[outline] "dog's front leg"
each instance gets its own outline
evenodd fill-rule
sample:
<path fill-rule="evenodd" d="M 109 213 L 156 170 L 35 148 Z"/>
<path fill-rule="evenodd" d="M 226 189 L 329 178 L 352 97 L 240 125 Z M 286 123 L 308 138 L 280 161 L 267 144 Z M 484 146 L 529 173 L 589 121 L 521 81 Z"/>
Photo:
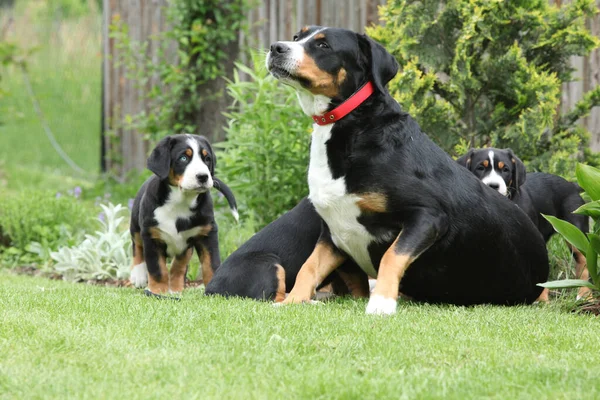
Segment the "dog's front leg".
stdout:
<path fill-rule="evenodd" d="M 431 213 L 422 211 L 415 214 L 411 220 L 404 223 L 402 230 L 394 242 L 384 254 L 381 260 L 377 277 L 377 282 L 373 291 L 366 309 L 367 314 L 395 314 L 400 282 L 405 272 L 411 264 L 439 238 L 447 230 L 447 223 L 444 215 L 435 215 Z"/>
<path fill-rule="evenodd" d="M 209 232 L 207 236 L 200 236 L 196 241 L 194 245 L 200 261 L 202 270 L 202 280 L 205 286 L 211 281 L 214 273 L 221 263 L 218 239 L 218 230 L 215 223 L 214 229 Z"/>
<path fill-rule="evenodd" d="M 314 295 L 317 287 L 323 280 L 326 277 L 346 260 L 346 256 L 341 253 L 335 246 L 332 241 L 328 228 L 324 225 L 322 232 L 313 252 L 301 268 L 297 276 L 295 284 L 293 288 L 287 297 L 282 303 L 285 304 L 309 302 Z"/>
<path fill-rule="evenodd" d="M 163 294 L 169 292 L 169 281 L 168 270 L 166 264 L 166 258 L 165 249 L 159 247 L 150 235 L 143 235 L 143 244 L 144 256 L 148 272 L 148 290 L 153 294 Z"/>

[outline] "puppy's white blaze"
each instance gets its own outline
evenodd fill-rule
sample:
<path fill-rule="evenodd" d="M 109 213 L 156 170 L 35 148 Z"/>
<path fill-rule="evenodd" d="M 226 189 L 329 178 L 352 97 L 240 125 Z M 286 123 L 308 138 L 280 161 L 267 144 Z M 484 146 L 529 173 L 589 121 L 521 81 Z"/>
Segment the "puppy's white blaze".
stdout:
<path fill-rule="evenodd" d="M 190 238 L 199 234 L 203 228 L 200 226 L 184 231 L 178 232 L 176 226 L 177 219 L 181 218 L 183 219 L 192 217 L 193 213 L 190 209 L 195 207 L 197 194 L 196 192 L 184 192 L 172 188 L 165 203 L 154 211 L 154 218 L 158 223 L 157 228 L 160 230 L 161 238 L 167 246 L 167 254 L 172 257 L 180 254 L 188 248 L 187 240 Z"/>
<path fill-rule="evenodd" d="M 347 193 L 344 177 L 333 179 L 328 163 L 326 148 L 326 143 L 330 137 L 333 124 L 322 126 L 315 125 L 312 137 L 309 170 L 308 174 L 309 192 L 309 197 L 319 214 L 327 224 L 331 233 L 333 242 L 337 247 L 345 252 L 371 277 L 376 277 L 376 272 L 373 266 L 367 247 L 376 240 L 357 219 L 362 212 L 356 203 L 361 197 Z"/>
<path fill-rule="evenodd" d="M 148 276 L 147 267 L 145 262 L 135 265 L 131 271 L 129 280 L 134 287 L 138 288 L 142 288 L 147 286 L 148 280 Z"/>
<path fill-rule="evenodd" d="M 366 310 L 366 314 L 385 315 L 391 315 L 396 313 L 397 304 L 396 300 L 390 298 L 386 298 L 380 295 L 372 295 L 369 300 Z"/>
<path fill-rule="evenodd" d="M 202 174 L 208 175 L 208 179 L 205 185 L 206 189 L 210 189 L 213 185 L 213 181 L 208 167 L 202 160 L 200 153 L 200 147 L 198 142 L 194 138 L 190 137 L 186 140 L 188 145 L 193 151 L 192 159 L 188 164 L 184 172 L 181 182 L 181 188 L 184 190 L 197 190 L 200 184 L 197 179 L 197 175 Z"/>
<path fill-rule="evenodd" d="M 494 152 L 490 150 L 488 154 L 489 158 L 490 164 L 492 168 L 489 174 L 485 176 L 482 180 L 483 183 L 489 186 L 493 184 L 498 184 L 498 192 L 505 196 L 508 194 L 507 187 L 505 182 L 501 175 L 496 172 L 494 161 Z"/>

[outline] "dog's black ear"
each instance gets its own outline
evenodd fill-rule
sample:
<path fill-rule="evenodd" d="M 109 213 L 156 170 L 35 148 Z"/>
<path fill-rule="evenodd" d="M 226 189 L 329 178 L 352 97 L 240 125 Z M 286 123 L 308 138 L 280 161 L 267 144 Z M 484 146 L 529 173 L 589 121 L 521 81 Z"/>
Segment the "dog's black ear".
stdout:
<path fill-rule="evenodd" d="M 214 174 L 216 165 L 216 156 L 209 141 L 206 137 L 199 135 L 194 135 L 198 138 L 197 139 L 208 152 L 211 160 L 209 167 L 209 171 L 214 178 Z"/>
<path fill-rule="evenodd" d="M 471 147 L 467 153 L 456 160 L 458 164 L 459 164 L 465 167 L 470 170 L 471 165 L 472 157 L 476 149 L 472 148 Z"/>
<path fill-rule="evenodd" d="M 514 153 L 511 149 L 506 149 L 511 159 L 513 165 L 512 178 L 511 182 L 509 186 L 513 188 L 517 192 L 522 184 L 526 181 L 526 168 L 524 164 Z"/>
<path fill-rule="evenodd" d="M 397 74 L 399 67 L 398 63 L 394 57 L 381 45 L 366 35 L 358 35 L 359 45 L 362 53 L 366 56 L 370 70 L 372 80 L 377 90 L 383 93 L 386 91 L 385 87 L 390 80 Z"/>
<path fill-rule="evenodd" d="M 147 168 L 156 175 L 162 180 L 166 179 L 169 175 L 171 162 L 171 137 L 167 136 L 158 142 L 158 143 L 151 153 L 147 161 Z"/>

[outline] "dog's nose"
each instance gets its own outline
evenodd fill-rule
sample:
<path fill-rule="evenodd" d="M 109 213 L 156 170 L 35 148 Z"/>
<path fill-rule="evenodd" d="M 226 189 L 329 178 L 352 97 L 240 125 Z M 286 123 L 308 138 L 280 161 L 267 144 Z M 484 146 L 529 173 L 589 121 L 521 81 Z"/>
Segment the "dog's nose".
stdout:
<path fill-rule="evenodd" d="M 500 186 L 498 183 L 489 183 L 489 187 L 495 190 L 498 190 Z"/>
<path fill-rule="evenodd" d="M 197 174 L 196 177 L 198 181 L 198 182 L 202 183 L 206 183 L 208 179 L 208 175 L 206 174 Z"/>
<path fill-rule="evenodd" d="M 286 53 L 290 51 L 290 47 L 280 42 L 276 42 L 271 45 L 270 48 L 271 53 L 276 54 L 282 54 Z"/>

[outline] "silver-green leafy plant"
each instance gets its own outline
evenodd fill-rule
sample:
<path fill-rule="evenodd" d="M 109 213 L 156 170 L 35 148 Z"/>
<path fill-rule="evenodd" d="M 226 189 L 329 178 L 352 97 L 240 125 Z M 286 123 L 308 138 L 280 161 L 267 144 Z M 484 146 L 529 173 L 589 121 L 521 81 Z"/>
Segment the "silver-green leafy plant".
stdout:
<path fill-rule="evenodd" d="M 548 288 L 563 288 L 588 287 L 597 298 L 600 294 L 600 274 L 598 268 L 598 255 L 600 252 L 600 169 L 595 168 L 584 164 L 578 164 L 576 170 L 578 184 L 583 188 L 592 201 L 578 208 L 574 213 L 585 215 L 591 218 L 594 222 L 592 226 L 592 232 L 588 233 L 583 233 L 576 227 L 568 222 L 552 216 L 543 215 L 553 226 L 555 230 L 559 233 L 570 243 L 577 248 L 585 255 L 589 274 L 591 281 L 580 279 L 570 279 L 546 282 L 538 285 Z"/>
<path fill-rule="evenodd" d="M 126 279 L 129 275 L 129 267 L 131 263 L 131 242 L 128 230 L 121 227 L 122 223 L 128 219 L 129 213 L 127 208 L 119 204 L 115 205 L 110 203 L 107 205 L 101 204 L 102 212 L 100 221 L 101 229 L 92 234 L 87 234 L 81 244 L 70 247 L 61 247 L 58 251 L 49 253 L 55 263 L 51 266 L 52 270 L 62 275 L 64 280 L 75 281 L 80 281 L 110 279 Z"/>

